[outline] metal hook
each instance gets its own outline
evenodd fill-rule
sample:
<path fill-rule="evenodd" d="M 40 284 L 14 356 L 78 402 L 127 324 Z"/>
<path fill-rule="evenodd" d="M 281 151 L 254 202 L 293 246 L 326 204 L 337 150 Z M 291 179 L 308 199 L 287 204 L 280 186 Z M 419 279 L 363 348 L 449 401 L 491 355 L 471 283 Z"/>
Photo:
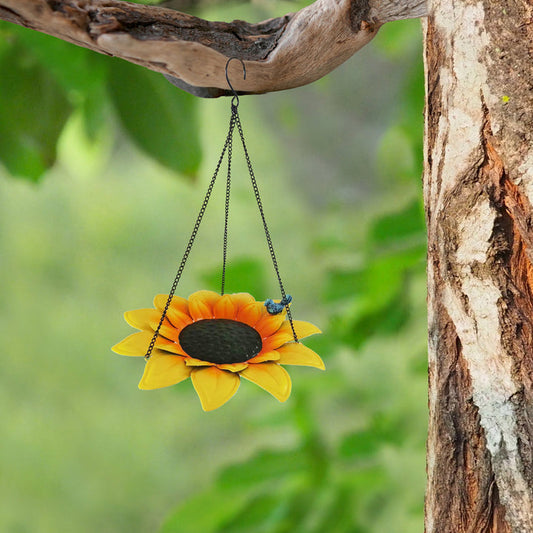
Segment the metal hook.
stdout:
<path fill-rule="evenodd" d="M 234 95 L 231 102 L 232 106 L 237 107 L 239 104 L 239 98 L 238 94 L 232 85 L 229 79 L 228 72 L 228 68 L 231 61 L 235 59 L 241 62 L 243 69 L 243 79 L 246 80 L 246 68 L 243 60 L 237 57 L 232 57 L 228 59 L 225 68 L 225 74 L 228 86 L 233 94 Z"/>

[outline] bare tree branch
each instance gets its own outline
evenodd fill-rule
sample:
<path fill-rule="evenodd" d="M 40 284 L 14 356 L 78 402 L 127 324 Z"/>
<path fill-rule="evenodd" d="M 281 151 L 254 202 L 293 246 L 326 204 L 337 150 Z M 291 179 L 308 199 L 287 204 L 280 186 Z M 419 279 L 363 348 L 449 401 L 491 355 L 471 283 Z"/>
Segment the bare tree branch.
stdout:
<path fill-rule="evenodd" d="M 163 7 L 140 5 L 117 0 L 0 0 L 0 18 L 59 38 L 104 54 L 118 57 L 162 73 L 172 82 L 197 96 L 214 97 L 228 94 L 224 68 L 228 57 L 236 57 L 245 61 L 248 75 L 243 81 L 238 61 L 231 64 L 230 73 L 235 90 L 244 93 L 263 93 L 293 88 L 313 82 L 333 70 L 371 40 L 383 23 L 394 20 L 420 17 L 426 14 L 425 0 L 319 0 L 298 12 L 254 24 L 238 20 L 229 23 L 208 21 Z"/>

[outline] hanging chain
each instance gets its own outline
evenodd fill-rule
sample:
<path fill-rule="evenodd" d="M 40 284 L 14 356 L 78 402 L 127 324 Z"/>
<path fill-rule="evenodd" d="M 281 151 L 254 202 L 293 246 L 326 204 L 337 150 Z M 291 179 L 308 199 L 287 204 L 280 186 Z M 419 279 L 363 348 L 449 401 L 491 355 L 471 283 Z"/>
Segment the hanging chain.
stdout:
<path fill-rule="evenodd" d="M 171 302 L 176 290 L 193 245 L 210 198 L 220 168 L 225 154 L 231 142 L 235 125 L 234 114 L 232 113 L 229 129 L 222 152 L 219 159 L 213 176 L 208 187 L 205 197 L 195 223 L 184 254 L 178 269 L 170 292 L 157 327 L 152 338 L 149 346 L 145 355 L 145 359 L 149 359 L 155 346 L 156 341 Z"/>
<path fill-rule="evenodd" d="M 268 227 L 259 190 L 245 141 L 242 125 L 238 113 L 236 113 L 236 124 L 242 144 L 255 198 L 258 206 L 268 246 L 272 261 L 279 285 L 282 297 L 282 301 L 286 301 L 285 307 L 291 328 L 293 336 L 295 342 L 299 342 L 295 329 L 291 312 L 289 305 L 290 299 L 288 299 L 282 281 L 272 241 Z"/>
<path fill-rule="evenodd" d="M 233 135 L 233 131 L 235 126 L 237 114 L 237 105 L 232 103 L 231 108 L 232 112 L 230 122 L 230 129 L 231 135 L 228 136 L 227 152 L 228 156 L 227 167 L 227 178 L 226 185 L 225 206 L 224 228 L 223 241 L 223 261 L 222 268 L 221 291 L 221 295 L 225 294 L 226 271 L 227 259 L 228 237 L 229 207 L 230 202 L 231 182 L 231 167 L 232 157 Z"/>
<path fill-rule="evenodd" d="M 295 342 L 299 342 L 295 329 L 289 304 L 292 297 L 287 296 L 283 285 L 274 249 L 267 223 L 257 183 L 245 141 L 242 126 L 238 112 L 239 99 L 237 94 L 229 82 L 227 68 L 230 61 L 235 58 L 230 58 L 226 65 L 226 77 L 229 85 L 234 94 L 231 103 L 231 115 L 228 132 L 224 145 L 195 223 L 190 237 L 167 299 L 160 319 L 145 355 L 145 360 L 150 358 L 156 343 L 161 328 L 171 303 L 195 240 L 213 190 L 224 157 L 227 151 L 228 158 L 225 203 L 225 210 L 223 244 L 223 258 L 221 288 L 221 296 L 225 291 L 228 240 L 229 207 L 231 187 L 231 169 L 233 145 L 233 134 L 236 125 L 239 132 L 255 198 L 258 206 L 270 254 L 279 285 L 282 298 L 282 302 L 285 307 Z"/>

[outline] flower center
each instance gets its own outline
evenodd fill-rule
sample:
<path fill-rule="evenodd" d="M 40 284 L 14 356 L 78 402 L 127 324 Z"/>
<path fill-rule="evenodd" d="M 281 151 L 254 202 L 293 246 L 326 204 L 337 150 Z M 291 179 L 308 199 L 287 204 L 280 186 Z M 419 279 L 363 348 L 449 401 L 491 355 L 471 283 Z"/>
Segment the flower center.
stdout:
<path fill-rule="evenodd" d="M 179 341 L 181 346 L 189 356 L 216 364 L 228 364 L 245 362 L 258 354 L 262 348 L 261 336 L 253 327 L 238 321 L 227 319 L 203 319 L 188 325 L 179 333 Z"/>

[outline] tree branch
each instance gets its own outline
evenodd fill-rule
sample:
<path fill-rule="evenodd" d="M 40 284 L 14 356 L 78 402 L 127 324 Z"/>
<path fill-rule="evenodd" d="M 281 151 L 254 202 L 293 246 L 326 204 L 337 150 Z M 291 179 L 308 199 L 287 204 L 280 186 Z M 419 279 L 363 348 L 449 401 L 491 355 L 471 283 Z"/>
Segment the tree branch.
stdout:
<path fill-rule="evenodd" d="M 426 14 L 426 0 L 319 0 L 298 12 L 254 24 L 238 20 L 229 23 L 208 21 L 166 8 L 134 4 L 117 0 L 0 0 L 0 18 L 59 38 L 104 54 L 118 57 L 162 73 L 173 83 L 198 96 L 215 97 L 228 94 L 224 68 L 228 57 L 237 57 L 246 62 L 247 79 L 243 81 L 238 62 L 231 63 L 230 70 L 232 84 L 239 93 L 263 93 L 293 88 L 313 82 L 333 70 L 371 40 L 382 24 L 393 20 L 422 17 Z"/>

